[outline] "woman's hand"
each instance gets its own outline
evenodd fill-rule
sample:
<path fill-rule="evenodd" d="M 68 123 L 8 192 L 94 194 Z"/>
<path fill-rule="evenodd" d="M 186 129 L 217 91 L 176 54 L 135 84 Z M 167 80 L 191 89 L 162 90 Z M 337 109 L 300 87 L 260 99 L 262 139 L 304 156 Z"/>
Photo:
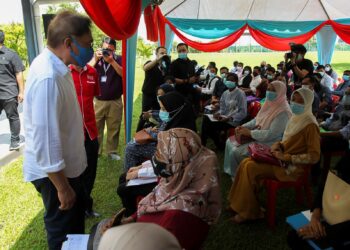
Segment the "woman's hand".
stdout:
<path fill-rule="evenodd" d="M 251 130 L 249 130 L 249 129 L 244 127 L 240 127 L 239 132 L 240 135 L 242 135 L 246 136 L 251 137 Z"/>
<path fill-rule="evenodd" d="M 138 166 L 132 167 L 128 170 L 128 174 L 129 173 L 136 171 L 137 171 L 142 168 L 142 165 Z"/>
<path fill-rule="evenodd" d="M 137 170 L 130 172 L 128 172 L 126 176 L 126 180 L 128 181 L 132 179 L 137 179 L 138 177 L 138 170 L 136 171 Z"/>
<path fill-rule="evenodd" d="M 282 151 L 281 147 L 280 142 L 278 142 L 274 143 L 271 147 L 271 152 L 278 151 L 282 152 L 280 151 Z"/>
<path fill-rule="evenodd" d="M 151 109 L 150 111 L 144 112 L 143 111 L 142 118 L 145 120 L 149 120 L 147 119 L 151 118 L 152 114 Z"/>
<path fill-rule="evenodd" d="M 135 222 L 134 218 L 132 216 L 128 216 L 130 217 L 124 218 L 121 220 L 121 225 L 127 224 Z"/>
<path fill-rule="evenodd" d="M 271 151 L 272 155 L 276 158 L 282 161 L 286 161 L 286 160 L 284 156 L 284 152 L 283 154 L 281 151 Z"/>

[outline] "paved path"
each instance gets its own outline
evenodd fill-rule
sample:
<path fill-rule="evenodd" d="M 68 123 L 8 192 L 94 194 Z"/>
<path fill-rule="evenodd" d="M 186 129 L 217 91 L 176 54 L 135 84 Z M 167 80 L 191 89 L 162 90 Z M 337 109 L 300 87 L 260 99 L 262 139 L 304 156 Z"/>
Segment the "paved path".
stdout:
<path fill-rule="evenodd" d="M 6 115 L 4 111 L 3 111 L 0 116 L 0 168 L 21 156 L 23 150 L 24 144 L 22 144 L 20 149 L 17 151 L 9 151 L 10 139 L 10 132 L 9 123 L 6 117 Z M 23 108 L 21 104 L 20 103 L 19 108 L 21 124 L 21 133 L 22 137 L 24 132 L 22 120 L 23 114 Z"/>

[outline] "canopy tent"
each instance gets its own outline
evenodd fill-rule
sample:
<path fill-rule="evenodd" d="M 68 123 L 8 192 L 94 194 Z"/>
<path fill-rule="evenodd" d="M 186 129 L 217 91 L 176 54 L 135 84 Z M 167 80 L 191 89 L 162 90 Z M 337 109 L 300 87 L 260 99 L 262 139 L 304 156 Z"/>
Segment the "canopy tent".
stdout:
<path fill-rule="evenodd" d="M 175 34 L 192 47 L 202 51 L 217 51 L 232 45 L 247 29 L 256 41 L 263 46 L 275 50 L 289 50 L 289 42 L 304 43 L 316 34 L 317 38 L 319 63 L 330 63 L 337 35 L 345 42 L 350 43 L 350 6 L 346 0 L 215 0 L 122 0 L 79 0 L 88 14 L 101 30 L 113 38 L 123 41 L 123 54 L 125 115 L 126 135 L 126 140 L 130 142 L 133 104 L 134 80 L 136 55 L 137 27 L 143 10 L 146 25 L 148 40 L 157 41 L 162 45 L 166 45 L 169 49 Z M 24 13 L 28 20 L 25 24 L 30 28 L 32 16 L 26 15 L 25 11 L 30 3 L 41 1 L 52 2 L 47 0 L 22 0 Z M 217 40 L 206 43 L 202 43 L 191 40 L 188 35 L 197 37 Z M 34 39 L 29 28 L 27 37 Z"/>

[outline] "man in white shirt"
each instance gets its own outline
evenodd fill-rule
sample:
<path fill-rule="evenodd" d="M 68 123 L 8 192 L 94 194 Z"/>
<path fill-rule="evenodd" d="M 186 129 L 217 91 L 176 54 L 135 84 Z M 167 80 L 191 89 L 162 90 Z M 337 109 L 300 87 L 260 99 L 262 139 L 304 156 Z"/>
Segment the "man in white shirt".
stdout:
<path fill-rule="evenodd" d="M 329 88 L 331 92 L 332 91 L 334 90 L 333 85 L 333 78 L 326 73 L 325 66 L 323 65 L 319 65 L 316 71 L 322 76 L 321 83 L 320 81 L 321 85 L 322 85 Z"/>
<path fill-rule="evenodd" d="M 91 22 L 89 18 L 66 11 L 59 14 L 52 20 L 48 28 L 47 48 L 34 60 L 30 67 L 26 84 L 24 108 L 24 120 L 26 143 L 23 168 L 25 181 L 31 181 L 42 197 L 45 208 L 44 219 L 49 249 L 53 250 L 60 249 L 67 234 L 84 234 L 84 216 L 83 189 L 80 177 L 87 165 L 84 144 L 84 138 L 83 123 L 71 74 L 67 65 L 74 64 L 83 67 L 93 56 L 91 28 Z"/>
<path fill-rule="evenodd" d="M 221 79 L 217 76 L 217 71 L 219 70 L 215 67 L 211 67 L 209 70 L 209 78 L 207 79 L 206 80 L 203 87 L 197 89 L 200 89 L 202 96 L 205 100 L 207 100 L 211 98 L 211 94 L 212 95 L 217 81 Z"/>
<path fill-rule="evenodd" d="M 256 92 L 256 87 L 260 84 L 262 80 L 261 75 L 261 68 L 259 66 L 255 66 L 253 70 L 253 78 L 250 84 L 250 89 L 253 93 L 255 96 Z"/>

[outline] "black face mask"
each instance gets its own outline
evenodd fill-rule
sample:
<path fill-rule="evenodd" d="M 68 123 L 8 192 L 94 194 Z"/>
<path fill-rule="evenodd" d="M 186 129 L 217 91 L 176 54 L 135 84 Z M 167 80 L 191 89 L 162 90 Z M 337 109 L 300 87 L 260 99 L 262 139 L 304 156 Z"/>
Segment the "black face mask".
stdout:
<path fill-rule="evenodd" d="M 164 178 L 168 178 L 172 176 L 174 174 L 170 172 L 170 171 L 166 169 L 166 163 L 160 162 L 153 156 L 151 160 L 151 162 L 154 172 L 156 175 Z"/>

